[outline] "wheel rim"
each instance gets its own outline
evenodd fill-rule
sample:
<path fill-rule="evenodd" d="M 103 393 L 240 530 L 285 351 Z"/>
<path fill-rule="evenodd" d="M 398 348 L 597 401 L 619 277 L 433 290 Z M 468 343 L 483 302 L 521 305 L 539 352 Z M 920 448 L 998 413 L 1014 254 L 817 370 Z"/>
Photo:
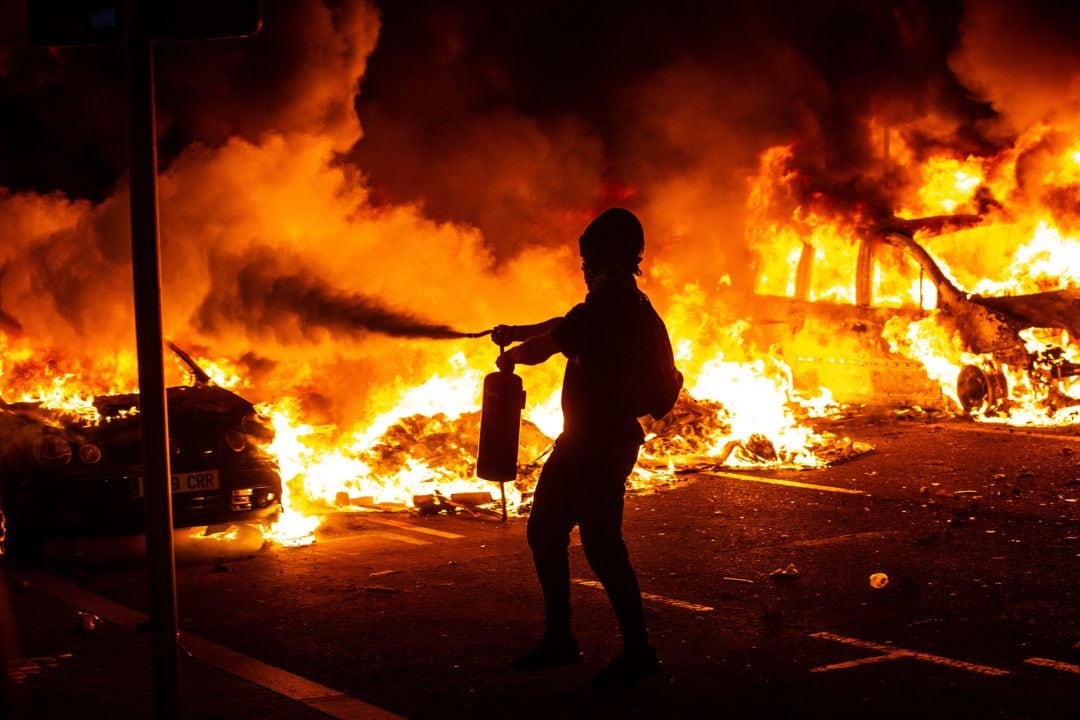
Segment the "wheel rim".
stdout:
<path fill-rule="evenodd" d="M 965 412 L 969 414 L 982 411 L 996 407 L 1007 397 L 1007 385 L 1004 377 L 999 371 L 989 372 L 972 365 L 965 365 L 960 371 L 957 381 L 957 395 Z"/>

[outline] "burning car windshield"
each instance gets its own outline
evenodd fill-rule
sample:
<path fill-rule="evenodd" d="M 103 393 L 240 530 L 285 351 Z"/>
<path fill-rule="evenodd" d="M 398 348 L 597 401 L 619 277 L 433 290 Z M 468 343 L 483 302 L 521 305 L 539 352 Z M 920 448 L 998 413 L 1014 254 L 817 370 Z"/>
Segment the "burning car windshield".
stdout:
<path fill-rule="evenodd" d="M 192 386 L 197 384 L 197 377 L 189 365 L 188 365 L 179 357 L 175 353 L 167 351 L 164 364 L 165 380 L 166 387 Z"/>

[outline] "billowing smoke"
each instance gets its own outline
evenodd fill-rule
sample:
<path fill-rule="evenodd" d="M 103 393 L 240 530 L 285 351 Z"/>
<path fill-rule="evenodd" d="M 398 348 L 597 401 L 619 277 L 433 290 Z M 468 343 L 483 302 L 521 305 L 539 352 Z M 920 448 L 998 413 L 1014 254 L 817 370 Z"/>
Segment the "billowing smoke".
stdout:
<path fill-rule="evenodd" d="M 377 6 L 368 0 L 266 0 L 263 31 L 249 39 L 161 45 L 157 51 L 165 332 L 185 346 L 246 360 L 264 395 L 290 390 L 288 383 L 352 389 L 329 413 L 362 415 L 366 393 L 388 382 L 416 380 L 449 351 L 446 344 L 421 341 L 503 323 L 535 322 L 562 313 L 582 294 L 575 239 L 596 211 L 614 203 L 638 211 L 646 227 L 645 288 L 659 306 L 692 284 L 711 291 L 725 274 L 742 290 L 751 282 L 745 224 L 748 184 L 766 147 L 791 143 L 792 203 L 823 202 L 846 211 L 888 215 L 906 181 L 903 166 L 885 164 L 880 128 L 898 128 L 916 155 L 947 146 L 978 154 L 1008 140 L 998 113 L 1022 120 L 1021 81 L 1009 74 L 993 42 L 1014 17 L 999 4 L 899 0 L 888 5 L 842 0 L 820 3 L 580 2 L 486 3 L 479 0 L 421 0 Z M 39 49 L 26 43 L 23 3 L 0 7 L 0 133 L 6 140 L 0 163 L 0 326 L 78 352 L 97 354 L 132 345 L 123 54 L 118 47 Z M 459 347 L 476 354 L 494 349 L 464 340 Z M 702 303 L 702 324 L 714 313 Z"/>
<path fill-rule="evenodd" d="M 461 339 L 473 335 L 444 325 L 428 322 L 404 312 L 392 310 L 374 299 L 358 293 L 344 293 L 336 290 L 317 277 L 281 267 L 278 262 L 259 253 L 254 253 L 230 266 L 231 282 L 215 283 L 195 314 L 196 328 L 211 335 L 219 330 L 223 320 L 249 328 L 262 328 L 270 332 L 283 327 L 298 327 L 306 334 L 330 332 L 340 336 L 376 333 L 398 338 Z"/>
<path fill-rule="evenodd" d="M 1080 28 L 1080 9 L 1075 4 L 1043 1 L 1015 3 L 1004 0 L 984 0 L 966 3 L 959 48 L 950 58 L 950 64 L 973 93 L 990 103 L 1002 115 L 997 132 L 1003 134 L 1023 131 L 1040 122 L 1064 122 L 1071 126 L 1080 112 L 1080 48 L 1076 41 Z"/>

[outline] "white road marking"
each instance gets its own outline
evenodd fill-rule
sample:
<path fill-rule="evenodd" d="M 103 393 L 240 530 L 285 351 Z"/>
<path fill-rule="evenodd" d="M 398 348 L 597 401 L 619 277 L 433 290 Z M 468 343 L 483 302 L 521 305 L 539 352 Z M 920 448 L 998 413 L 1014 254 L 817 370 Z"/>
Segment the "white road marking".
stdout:
<path fill-rule="evenodd" d="M 794 541 L 780 544 L 776 547 L 806 547 L 819 546 L 847 542 L 855 540 L 872 539 L 881 539 L 904 534 L 900 531 L 868 531 L 870 532 L 852 533 L 835 536 Z"/>
<path fill-rule="evenodd" d="M 772 478 L 719 471 L 705 471 L 700 474 L 739 480 L 786 486 L 845 494 L 868 495 L 865 491 L 854 489 L 822 485 Z"/>
<path fill-rule="evenodd" d="M 872 662 L 908 658 L 991 676 L 1002 676 L 1011 674 L 1010 671 L 926 653 L 904 649 L 826 632 L 820 632 L 809 635 L 812 637 L 842 643 L 848 645 L 878 652 L 883 654 L 865 661 Z M 810 672 L 822 672 L 853 667 L 867 663 L 861 660 L 811 668 Z"/>
<path fill-rule="evenodd" d="M 413 525 L 405 522 L 383 519 L 376 519 L 372 518 L 371 522 L 411 531 L 449 539 L 456 539 L 464 537 L 463 535 Z"/>
<path fill-rule="evenodd" d="M 1034 657 L 1023 660 L 1025 663 L 1071 673 L 1076 674 L 1080 674 L 1080 665 L 1067 663 L 1050 659 Z"/>
<path fill-rule="evenodd" d="M 650 593 L 642 592 L 641 595 L 644 600 L 648 600 L 695 612 L 710 612 L 716 609 L 710 606 L 684 601 Z M 571 581 L 575 584 L 587 587 L 603 589 L 602 584 L 597 581 L 575 578 Z"/>
<path fill-rule="evenodd" d="M 332 717 L 342 720 L 403 720 L 400 716 L 300 676 L 278 668 L 182 630 L 177 638 L 180 645 L 201 661 L 313 708 Z M 95 614 L 107 621 L 133 631 L 148 622 L 148 617 L 144 614 L 39 571 L 32 571 L 21 575 L 39 589 L 65 602 Z"/>
<path fill-rule="evenodd" d="M 971 425 L 940 425 L 936 426 L 946 430 L 966 432 L 978 432 L 1013 436 L 1017 436 L 1057 440 L 1069 442 L 1080 442 L 1080 436 L 1072 435 L 1062 435 L 1046 432 L 1023 430 L 1004 424 L 991 424 L 978 423 Z"/>
<path fill-rule="evenodd" d="M 369 534 L 376 537 L 397 541 L 413 545 L 431 545 L 431 541 L 426 540 L 393 532 L 381 531 L 376 531 Z"/>
<path fill-rule="evenodd" d="M 811 668 L 810 672 L 824 672 L 836 670 L 846 669 L 859 666 L 897 659 L 909 656 L 904 653 L 893 653 L 889 654 L 877 655 L 855 660 Z"/>

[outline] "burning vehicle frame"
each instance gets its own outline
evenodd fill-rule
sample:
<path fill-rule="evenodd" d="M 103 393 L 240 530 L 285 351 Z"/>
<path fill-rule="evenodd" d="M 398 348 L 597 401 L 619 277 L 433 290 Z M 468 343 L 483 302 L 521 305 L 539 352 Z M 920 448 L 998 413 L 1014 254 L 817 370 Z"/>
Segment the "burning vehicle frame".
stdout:
<path fill-rule="evenodd" d="M 0 403 L 0 426 L 5 442 L 0 458 L 0 546 L 11 555 L 33 554 L 47 540 L 77 537 L 104 537 L 137 534 L 144 531 L 143 487 L 138 393 L 94 397 L 95 417 L 43 406 L 40 402 Z M 273 522 L 281 510 L 282 482 L 276 460 L 262 448 L 273 438 L 273 430 L 249 401 L 215 383 L 189 355 L 170 341 L 169 347 L 187 375 L 189 384 L 167 388 L 172 466 L 173 519 L 175 528 Z"/>
<path fill-rule="evenodd" d="M 893 316 L 910 323 L 932 316 L 934 321 L 956 337 L 964 354 L 955 380 L 956 396 L 966 414 L 988 416 L 1007 412 L 1011 401 L 1008 369 L 1019 370 L 1027 378 L 1039 401 L 1051 414 L 1059 410 L 1080 405 L 1080 399 L 1069 395 L 1061 386 L 1063 380 L 1080 375 L 1080 364 L 1069 360 L 1068 348 L 1052 341 L 1032 344 L 1023 336 L 1029 331 L 1047 331 L 1051 334 L 1067 333 L 1069 339 L 1080 337 L 1080 290 L 1071 288 L 1026 294 L 991 296 L 969 293 L 958 288 L 920 240 L 977 226 L 984 220 L 979 215 L 949 215 L 909 219 L 893 218 L 861 228 L 858 234 L 857 264 L 854 273 L 854 306 L 836 307 L 829 301 L 810 300 L 810 282 L 816 249 L 808 243 L 803 246 L 795 272 L 793 303 L 798 308 L 786 310 L 787 322 L 799 325 L 808 314 L 826 315 L 826 323 L 856 317 L 849 329 L 865 334 L 872 327 L 875 342 L 880 338 L 883 321 Z M 926 308 L 921 296 L 917 307 L 877 307 L 874 291 L 874 273 L 879 253 L 888 247 L 900 251 L 918 267 L 921 281 L 928 278 L 936 291 L 936 307 Z M 764 303 L 776 317 L 775 301 Z M 900 358 L 893 371 L 904 362 Z"/>

